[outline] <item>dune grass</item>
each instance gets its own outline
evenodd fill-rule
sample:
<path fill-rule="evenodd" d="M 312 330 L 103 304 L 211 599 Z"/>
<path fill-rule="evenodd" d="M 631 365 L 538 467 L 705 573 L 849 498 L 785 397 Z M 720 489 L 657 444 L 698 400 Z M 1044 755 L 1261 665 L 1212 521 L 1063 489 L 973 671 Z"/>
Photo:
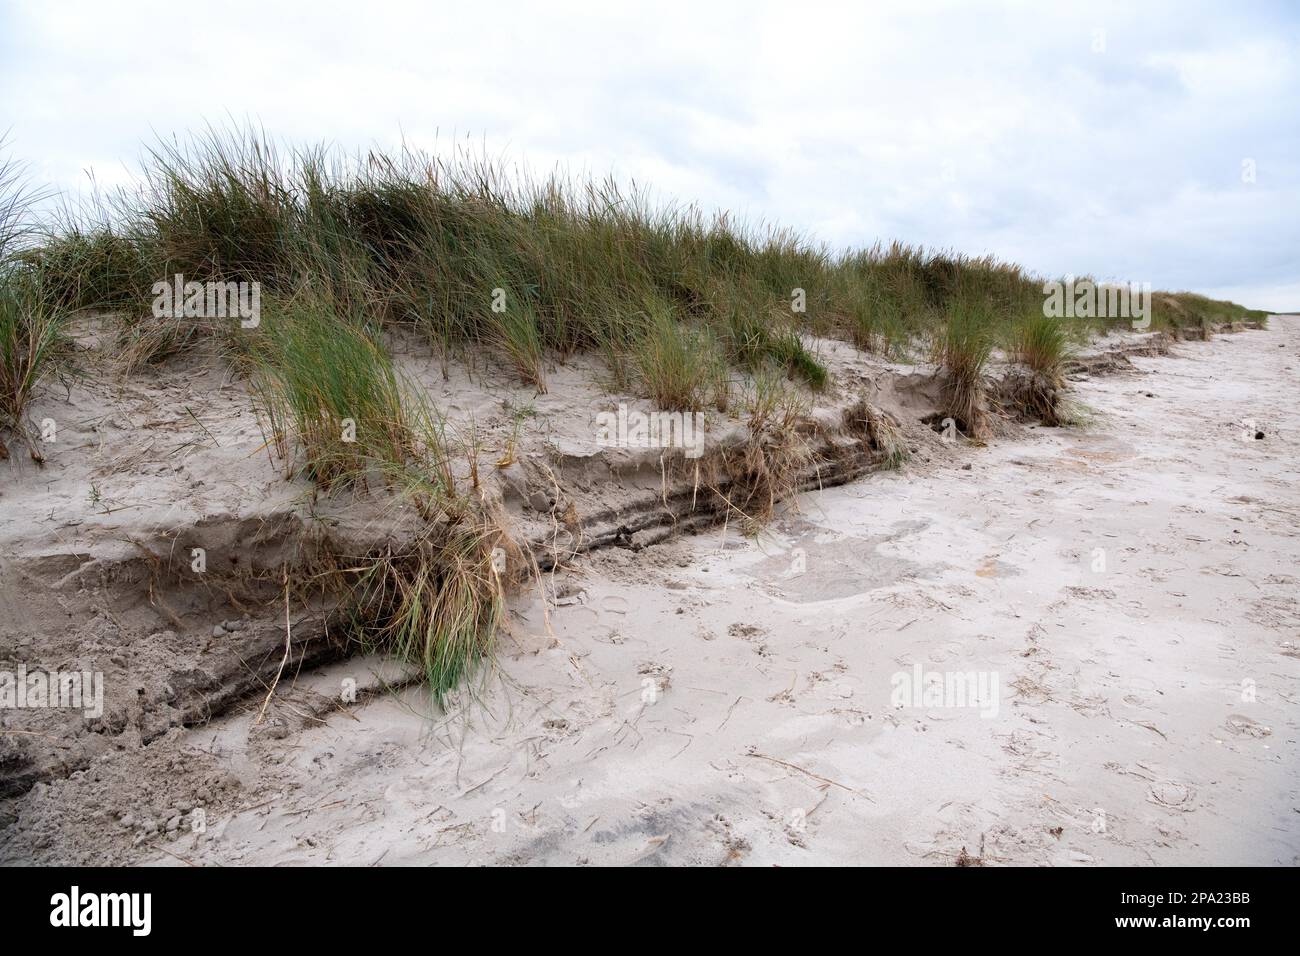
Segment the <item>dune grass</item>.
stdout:
<path fill-rule="evenodd" d="M 431 526 L 412 543 L 395 552 L 389 551 L 364 564 L 350 595 L 354 636 L 368 649 L 381 651 L 420 668 L 431 691 L 439 703 L 469 675 L 476 665 L 491 656 L 503 612 L 503 584 L 495 556 L 493 532 L 485 526 L 462 524 Z"/>
<path fill-rule="evenodd" d="M 422 333 L 445 359 L 485 348 L 537 391 L 546 391 L 548 368 L 580 352 L 602 355 L 615 381 L 671 411 L 736 406 L 749 427 L 750 441 L 723 454 L 713 486 L 731 510 L 760 525 L 793 489 L 813 453 L 800 429 L 814 392 L 833 386 L 820 339 L 839 339 L 889 358 L 916 359 L 928 343 L 947 376 L 949 411 L 974 438 L 987 432 L 985 371 L 994 342 L 1001 342 L 1042 381 L 1057 382 L 1065 344 L 1061 327 L 1030 318 L 1043 310 L 1042 281 L 1009 262 L 893 243 L 837 253 L 799 235 L 661 202 L 634 185 L 554 176 L 538 182 L 466 152 L 442 159 L 411 150 L 347 157 L 324 148 L 284 149 L 252 129 L 218 130 L 150 149 L 137 184 L 92 207 L 69 212 L 35 238 L 11 165 L 0 166 L 0 427 L 22 434 L 26 401 L 62 355 L 64 316 L 71 310 L 109 310 L 121 316 L 125 364 L 139 367 L 213 339 L 248 372 L 269 443 L 290 471 L 302 471 L 324 489 L 381 481 L 425 518 L 413 540 L 360 562 L 351 599 L 357 631 L 366 643 L 419 665 L 437 696 L 452 690 L 491 650 L 501 618 L 502 573 L 496 557 L 508 539 L 455 484 L 440 415 L 397 372 L 384 342 L 395 327 Z M 261 327 L 245 336 L 230 322 L 157 319 L 150 310 L 152 284 L 179 274 L 192 281 L 259 282 L 265 305 Z M 1182 329 L 1263 315 L 1188 293 L 1156 294 L 1152 327 Z M 907 452 L 895 422 L 864 406 L 860 425 L 887 466 L 900 467 Z"/>
<path fill-rule="evenodd" d="M 323 148 L 283 150 L 258 129 L 211 130 L 187 141 L 161 143 L 148 151 L 138 183 L 78 217 L 67 215 L 39 252 L 59 281 L 59 303 L 76 308 L 126 308 L 146 302 L 148 285 L 164 276 L 261 282 L 268 291 L 290 296 L 307 286 L 378 323 L 412 323 L 449 353 L 477 344 L 493 348 L 529 383 L 544 388 L 544 358 L 597 350 L 630 368 L 659 310 L 712 332 L 736 368 L 774 362 L 813 388 L 826 387 L 826 370 L 806 343 L 809 334 L 842 338 L 883 354 L 901 357 L 944 324 L 954 298 L 988 301 L 996 323 L 1007 328 L 1044 301 L 1040 281 L 1013 264 L 897 243 L 837 253 L 788 231 L 741 224 L 691 207 L 660 203 L 638 186 L 557 176 L 538 181 L 466 152 L 438 158 L 408 149 L 349 158 Z M 1173 328 L 1263 316 L 1235 305 L 1185 293 L 1156 293 L 1153 327 Z M 792 307 L 797 289 L 804 299 L 800 312 Z"/>
<path fill-rule="evenodd" d="M 247 337 L 241 357 L 248 364 L 257 407 L 276 452 L 291 465 L 300 459 L 306 474 L 322 488 L 361 481 L 374 469 L 390 470 L 404 466 L 417 452 L 417 442 L 404 402 L 403 387 L 390 356 L 374 330 L 346 320 L 318 299 L 302 298 L 274 305 L 266 311 L 261 335 Z"/>
<path fill-rule="evenodd" d="M 946 323 L 937 331 L 934 341 L 934 357 L 946 376 L 947 411 L 955 420 L 962 431 L 975 438 L 984 438 L 988 432 L 984 372 L 992 352 L 997 314 L 989 302 L 976 296 L 953 299 L 948 310 Z"/>
<path fill-rule="evenodd" d="M 1011 359 L 1054 381 L 1059 381 L 1062 366 L 1071 351 L 1067 332 L 1061 320 L 1039 314 L 1032 313 L 1014 328 L 1008 352 Z"/>
<path fill-rule="evenodd" d="M 725 370 L 725 358 L 715 337 L 706 329 L 698 329 L 676 320 L 666 303 L 659 302 L 648 306 L 645 326 L 632 350 L 637 373 L 647 396 L 661 409 L 677 411 L 697 411 L 719 398 L 715 393 Z"/>
<path fill-rule="evenodd" d="M 22 166 L 11 161 L 0 162 L 0 458 L 10 457 L 5 435 L 17 437 L 25 442 L 33 459 L 40 462 L 43 456 L 26 420 L 27 405 L 41 381 L 52 373 L 69 348 L 64 329 L 66 314 L 57 295 L 52 289 L 52 274 L 30 256 L 36 230 L 30 207 L 41 197 L 28 186 Z"/>
<path fill-rule="evenodd" d="M 1062 320 L 1032 312 L 1012 332 L 1007 352 L 1012 365 L 1005 373 L 1002 384 L 1003 396 L 1019 414 L 1052 426 L 1065 424 L 1072 417 L 1063 395 L 1065 385 L 1064 365 L 1072 350 L 1068 331 Z"/>
<path fill-rule="evenodd" d="M 1037 295 L 1036 284 L 1015 265 L 894 244 L 838 254 L 786 231 L 741 225 L 695 208 L 658 203 L 638 187 L 555 176 L 539 183 L 464 153 L 439 159 L 408 150 L 346 159 L 323 149 L 279 150 L 257 131 L 211 131 L 184 144 L 166 143 L 149 151 L 139 183 L 50 238 L 40 253 L 63 278 L 62 299 L 75 308 L 141 308 L 151 282 L 179 273 L 187 278 L 261 282 L 266 292 L 290 296 L 307 287 L 377 323 L 405 323 L 421 329 L 447 354 L 476 344 L 493 349 L 529 383 L 544 388 L 544 358 L 598 350 L 631 374 L 664 315 L 711 335 L 732 367 L 748 369 L 773 363 L 814 389 L 827 387 L 829 375 L 807 339 L 812 335 L 851 339 L 877 349 L 901 350 L 942 322 L 947 302 L 961 289 L 974 289 L 1009 312 Z"/>
<path fill-rule="evenodd" d="M 1229 301 L 1215 300 L 1199 294 L 1185 292 L 1155 292 L 1152 299 L 1152 328 L 1176 332 L 1192 328 L 1207 330 L 1212 326 L 1230 324 L 1234 322 L 1265 323 L 1269 314 L 1266 310 L 1248 309 Z"/>
<path fill-rule="evenodd" d="M 68 341 L 64 331 L 64 314 L 51 302 L 38 277 L 24 270 L 0 271 L 0 459 L 10 455 L 3 436 L 8 433 L 24 440 L 34 460 L 42 461 L 43 457 L 25 419 L 28 403 L 40 382 L 54 372 L 55 365 L 67 354 Z"/>
<path fill-rule="evenodd" d="M 613 181 L 551 177 L 538 181 L 465 151 L 439 158 L 408 149 L 351 157 L 323 148 L 281 149 L 258 129 L 210 130 L 194 139 L 161 143 L 148 151 L 137 183 L 80 216 L 68 214 L 31 254 L 46 276 L 47 299 L 58 309 L 109 308 L 124 316 L 122 353 L 128 365 L 144 365 L 186 350 L 222 329 L 205 322 L 158 320 L 146 311 L 151 283 L 180 273 L 188 279 L 259 282 L 269 298 L 295 302 L 306 292 L 378 342 L 385 328 L 401 325 L 422 332 L 445 359 L 486 348 L 538 392 L 546 391 L 548 368 L 579 352 L 603 355 L 616 386 L 633 389 L 666 409 L 728 408 L 734 368 L 749 376 L 772 368 L 814 392 L 833 385 L 816 339 L 839 339 L 894 360 L 916 360 L 928 342 L 949 376 L 952 412 L 973 435 L 984 431 L 983 370 L 993 341 L 1042 364 L 1039 383 L 1056 381 L 1051 354 L 1069 340 L 1128 324 L 1128 320 L 1077 319 L 1059 336 L 1050 324 L 1023 320 L 1044 311 L 1043 282 L 1012 263 L 895 243 L 836 252 L 789 231 L 742 224 L 692 207 L 657 202 L 646 190 Z M 1203 338 L 1215 324 L 1264 315 L 1190 293 L 1155 293 L 1150 327 Z M 324 450 L 324 426 L 299 412 L 289 417 L 310 448 L 308 459 L 324 476 L 351 468 L 345 449 Z M 306 346 L 271 334 L 271 349 Z M 282 399 L 295 391 L 282 382 Z"/>

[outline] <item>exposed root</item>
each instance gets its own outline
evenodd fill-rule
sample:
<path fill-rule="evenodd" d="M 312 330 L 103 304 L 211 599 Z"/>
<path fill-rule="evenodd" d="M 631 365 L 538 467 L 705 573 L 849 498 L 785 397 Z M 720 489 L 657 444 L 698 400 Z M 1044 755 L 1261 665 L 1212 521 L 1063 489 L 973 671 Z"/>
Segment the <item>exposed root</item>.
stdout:
<path fill-rule="evenodd" d="M 985 440 L 992 434 L 987 399 L 987 389 L 982 375 L 949 374 L 945 384 L 946 410 L 949 417 L 953 418 L 959 430 L 971 438 L 977 440 Z"/>
<path fill-rule="evenodd" d="M 907 459 L 909 454 L 898 422 L 888 413 L 863 400 L 845 411 L 845 422 L 851 429 L 863 431 L 869 448 L 880 456 L 882 469 L 897 470 Z"/>
<path fill-rule="evenodd" d="M 690 467 L 699 468 L 693 482 L 712 491 L 715 505 L 720 505 L 727 514 L 735 514 L 744 522 L 746 531 L 752 533 L 770 520 L 779 502 L 794 495 L 800 487 L 802 471 L 817 457 L 807 433 L 814 428 L 798 395 L 770 379 L 760 379 L 750 402 L 747 439 L 740 444 L 721 448 Z"/>
<path fill-rule="evenodd" d="M 360 570 L 348 604 L 352 632 L 367 649 L 379 651 L 420 667 L 436 700 L 444 699 L 480 662 L 491 656 L 503 614 L 504 576 L 510 563 L 506 546 L 514 547 L 496 523 L 483 519 L 476 523 L 428 526 L 414 541 L 367 558 Z"/>
<path fill-rule="evenodd" d="M 1050 427 L 1057 427 L 1068 423 L 1068 416 L 1065 411 L 1064 384 L 1062 376 L 1032 370 L 1021 366 L 1013 366 L 1007 372 L 1000 385 L 1000 401 L 1022 419 L 1037 420 Z"/>

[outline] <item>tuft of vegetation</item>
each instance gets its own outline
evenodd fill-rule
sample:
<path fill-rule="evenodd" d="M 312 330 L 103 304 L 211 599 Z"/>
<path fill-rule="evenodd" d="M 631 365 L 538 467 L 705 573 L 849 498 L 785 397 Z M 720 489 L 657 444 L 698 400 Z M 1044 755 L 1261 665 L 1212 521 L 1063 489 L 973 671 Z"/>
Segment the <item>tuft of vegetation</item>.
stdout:
<path fill-rule="evenodd" d="M 363 645 L 420 667 L 435 698 L 440 702 L 466 678 L 478 663 L 491 656 L 503 612 L 503 583 L 495 554 L 502 554 L 490 529 L 469 523 L 431 526 L 410 545 L 375 557 L 362 568 L 351 595 L 355 635 Z"/>
<path fill-rule="evenodd" d="M 864 400 L 845 411 L 846 422 L 861 429 L 865 434 L 867 444 L 880 458 L 879 466 L 884 470 L 899 470 L 910 456 L 899 424 L 891 415 Z"/>
<path fill-rule="evenodd" d="M 26 407 L 39 384 L 52 373 L 69 348 L 64 329 L 66 315 L 51 288 L 51 274 L 29 256 L 35 227 L 30 208 L 41 197 L 26 186 L 23 168 L 9 160 L 0 162 L 0 458 L 10 457 L 5 434 L 16 436 L 25 442 L 34 461 L 44 460 L 26 420 Z"/>
<path fill-rule="evenodd" d="M 278 455 L 289 464 L 295 462 L 294 445 L 300 451 L 305 472 L 322 488 L 363 481 L 375 468 L 389 475 L 405 466 L 420 450 L 404 402 L 404 389 L 389 354 L 374 331 L 340 317 L 318 300 L 302 298 L 274 305 L 264 313 L 261 334 L 248 339 L 242 359 L 249 365 L 257 407 Z"/>
<path fill-rule="evenodd" d="M 1015 328 L 1008 352 L 1012 361 L 1020 363 L 1054 381 L 1059 382 L 1063 365 L 1069 356 L 1070 347 L 1066 331 L 1061 320 L 1036 313 L 1032 313 Z"/>
<path fill-rule="evenodd" d="M 693 328 L 674 319 L 670 310 L 663 302 L 649 305 L 645 330 L 633 349 L 634 362 L 645 392 L 655 404 L 664 409 L 678 411 L 699 411 L 718 395 L 720 369 L 725 372 L 725 360 L 720 354 L 716 342 L 708 331 Z"/>
<path fill-rule="evenodd" d="M 27 405 L 38 385 L 51 374 L 70 346 L 63 330 L 65 315 L 52 304 L 37 275 L 23 269 L 0 271 L 0 459 L 10 456 L 3 436 L 7 432 L 21 438 L 27 445 L 33 459 L 39 462 L 44 458 L 25 420 Z"/>
<path fill-rule="evenodd" d="M 138 306 L 144 299 L 153 282 L 163 276 L 153 274 L 141 257 L 141 247 L 104 225 L 94 226 L 73 222 L 44 236 L 40 246 L 28 254 L 28 261 L 39 267 L 47 282 L 47 294 L 55 306 L 66 311 L 131 309 Z"/>
<path fill-rule="evenodd" d="M 948 310 L 946 323 L 937 333 L 934 345 L 935 360 L 942 368 L 946 377 L 947 409 L 961 431 L 976 439 L 986 438 L 988 430 L 984 372 L 992 351 L 995 314 L 988 301 L 975 296 L 953 299 Z"/>
<path fill-rule="evenodd" d="M 1061 320 L 1032 312 L 1013 332 L 1007 355 L 1014 364 L 1007 372 L 1002 383 L 1002 392 L 1008 403 L 1022 415 L 1036 419 L 1049 426 L 1063 425 L 1069 415 L 1065 409 L 1063 367 L 1071 352 L 1068 337 Z"/>
<path fill-rule="evenodd" d="M 708 485 L 729 513 L 740 517 L 746 533 L 756 533 L 769 522 L 779 502 L 790 498 L 798 489 L 802 470 L 814 457 L 813 449 L 800 427 L 809 410 L 808 402 L 780 373 L 770 367 L 764 367 L 754 375 L 751 386 L 741 398 L 749 438 L 737 446 L 724 448 L 710 464 L 714 473 Z"/>
<path fill-rule="evenodd" d="M 546 392 L 545 379 L 543 366 L 545 357 L 541 331 L 532 308 L 526 304 L 513 309 L 508 309 L 493 318 L 488 339 L 507 355 L 523 382 L 535 386 L 540 394 Z"/>

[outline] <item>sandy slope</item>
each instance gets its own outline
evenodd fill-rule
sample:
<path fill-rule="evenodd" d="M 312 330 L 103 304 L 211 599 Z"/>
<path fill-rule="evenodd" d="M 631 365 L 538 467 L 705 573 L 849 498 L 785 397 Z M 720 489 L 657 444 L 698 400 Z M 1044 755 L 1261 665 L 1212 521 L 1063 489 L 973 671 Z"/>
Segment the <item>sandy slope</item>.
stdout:
<path fill-rule="evenodd" d="M 970 471 L 948 463 L 806 495 L 757 542 L 721 530 L 632 553 L 610 549 L 547 581 L 559 601 L 545 620 L 539 599 L 516 600 L 498 668 L 446 715 L 429 717 L 419 691 L 397 692 L 328 716 L 300 734 L 248 736 L 248 714 L 166 737 L 141 774 L 215 773 L 208 830 L 123 851 L 94 833 L 118 824 L 46 816 L 38 852 L 19 838 L 6 857 L 60 857 L 60 844 L 112 862 L 446 864 L 511 863 L 953 864 L 962 852 L 992 864 L 1295 863 L 1300 860 L 1300 763 L 1296 755 L 1300 653 L 1300 498 L 1297 454 L 1300 318 L 1286 318 L 1266 330 L 1178 346 L 1171 357 L 1134 360 L 1144 372 L 1077 382 L 1077 395 L 1098 414 L 1090 431 L 1037 430 L 966 453 Z M 890 679 L 919 665 L 927 672 L 977 672 L 996 682 L 997 706 L 898 706 Z M 43 800 L 75 806 L 75 792 L 39 786 L 25 811 L 39 818 Z M 357 660 L 311 677 L 325 692 L 367 665 Z"/>

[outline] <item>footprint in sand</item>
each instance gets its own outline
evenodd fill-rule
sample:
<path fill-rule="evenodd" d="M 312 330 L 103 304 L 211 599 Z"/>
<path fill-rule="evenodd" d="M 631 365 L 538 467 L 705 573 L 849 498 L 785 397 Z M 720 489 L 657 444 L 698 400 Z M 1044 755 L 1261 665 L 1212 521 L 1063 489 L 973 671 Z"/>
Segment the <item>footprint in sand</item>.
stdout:
<path fill-rule="evenodd" d="M 1194 789 L 1189 786 L 1168 780 L 1154 782 L 1148 790 L 1147 800 L 1159 806 L 1182 812 L 1191 812 L 1195 809 L 1192 805 L 1195 794 Z"/>
<path fill-rule="evenodd" d="M 1262 738 L 1271 735 L 1271 729 L 1262 725 L 1250 718 L 1236 714 L 1230 714 L 1225 722 L 1225 726 L 1232 734 L 1257 738 Z"/>
<path fill-rule="evenodd" d="M 604 595 L 600 601 L 600 607 L 603 612 L 624 615 L 628 613 L 629 607 L 629 603 L 627 598 L 617 595 Z"/>

